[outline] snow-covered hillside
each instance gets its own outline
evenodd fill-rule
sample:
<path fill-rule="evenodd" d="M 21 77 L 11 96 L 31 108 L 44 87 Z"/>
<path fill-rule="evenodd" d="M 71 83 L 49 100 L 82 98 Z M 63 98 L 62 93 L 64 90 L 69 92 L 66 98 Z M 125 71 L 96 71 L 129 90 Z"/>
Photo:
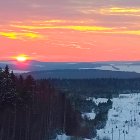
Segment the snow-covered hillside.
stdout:
<path fill-rule="evenodd" d="M 112 109 L 109 110 L 108 116 L 108 120 L 106 125 L 104 129 L 98 130 L 97 131 L 97 137 L 91 140 L 140 140 L 140 92 L 139 94 L 135 93 L 132 94 L 121 94 L 120 93 L 119 98 L 114 98 L 112 99 L 113 103 L 113 105 Z M 57 140 L 71 140 L 71 137 L 69 137 L 65 135 L 62 135 L 57 137 Z M 100 102 L 105 102 L 108 101 L 104 98 L 100 98 L 96 99 L 94 98 L 95 103 L 97 104 Z M 86 115 L 90 118 L 88 119 L 94 119 L 95 114 L 94 111 L 92 115 L 92 113 L 83 114 Z M 87 140 L 89 139 L 84 139 Z"/>
<path fill-rule="evenodd" d="M 122 94 L 118 97 L 120 98 L 115 98 L 111 101 L 113 101 L 113 107 L 109 112 L 108 116 L 108 120 L 105 128 L 97 131 L 98 135 L 98 136 L 95 140 L 106 138 L 108 138 L 108 140 L 139 140 L 140 138 L 140 94 L 130 94 L 124 95 Z"/>

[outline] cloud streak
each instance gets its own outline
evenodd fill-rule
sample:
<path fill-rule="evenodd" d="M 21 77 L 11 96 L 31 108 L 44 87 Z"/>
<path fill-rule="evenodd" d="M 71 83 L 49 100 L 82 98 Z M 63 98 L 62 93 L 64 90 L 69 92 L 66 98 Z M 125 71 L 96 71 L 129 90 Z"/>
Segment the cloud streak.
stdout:
<path fill-rule="evenodd" d="M 79 26 L 81 25 L 77 26 L 62 26 L 64 25 L 60 26 L 35 26 L 21 25 L 11 25 L 11 27 L 14 27 L 22 29 L 35 30 L 51 29 L 66 29 L 70 30 L 83 31 L 101 31 L 112 30 L 112 28 L 97 26 Z"/>
<path fill-rule="evenodd" d="M 109 15 L 118 15 L 123 16 L 121 15 L 128 16 L 140 16 L 140 7 L 136 8 L 130 7 L 113 7 L 109 8 L 105 8 L 100 10 L 101 15 L 102 14 Z"/>
<path fill-rule="evenodd" d="M 108 27 L 102 26 L 90 25 L 90 20 L 89 22 L 85 20 L 84 22 L 84 20 L 80 22 L 76 21 L 72 22 L 74 21 L 60 20 L 54 19 L 52 20 L 38 21 L 33 21 L 29 24 L 28 22 L 28 25 L 22 23 L 20 24 L 12 24 L 8 26 L 13 27 L 17 30 L 25 30 L 33 32 L 36 31 L 40 32 L 40 35 L 42 31 L 57 30 L 61 30 L 59 31 L 66 30 L 67 32 L 72 31 L 89 32 L 91 32 L 101 34 L 101 33 L 108 34 L 118 34 L 135 35 L 140 35 L 140 30 L 132 29 L 124 26 L 120 27 Z M 33 36 L 37 38 L 37 37 L 36 33 L 35 35 Z M 31 24 L 34 23 L 33 25 Z M 71 24 L 73 25 L 68 25 Z M 86 25 L 81 25 L 84 24 Z M 77 25 L 74 25 L 75 24 Z"/>
<path fill-rule="evenodd" d="M 15 40 L 32 40 L 41 39 L 45 38 L 41 35 L 36 33 L 26 32 L 27 33 L 23 32 L 25 33 L 21 32 L 0 32 L 0 36 Z"/>

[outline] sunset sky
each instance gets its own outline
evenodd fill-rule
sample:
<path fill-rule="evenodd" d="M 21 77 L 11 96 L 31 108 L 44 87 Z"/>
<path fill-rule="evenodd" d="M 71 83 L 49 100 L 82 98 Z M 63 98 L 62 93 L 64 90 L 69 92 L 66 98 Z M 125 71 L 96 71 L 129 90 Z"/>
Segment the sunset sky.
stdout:
<path fill-rule="evenodd" d="M 1 0 L 0 3 L 0 60 L 6 60 L 13 59 L 20 54 L 25 55 L 30 59 L 42 61 L 52 61 L 58 62 L 67 61 L 72 62 L 77 61 L 101 61 L 136 60 L 140 60 L 140 0 Z"/>

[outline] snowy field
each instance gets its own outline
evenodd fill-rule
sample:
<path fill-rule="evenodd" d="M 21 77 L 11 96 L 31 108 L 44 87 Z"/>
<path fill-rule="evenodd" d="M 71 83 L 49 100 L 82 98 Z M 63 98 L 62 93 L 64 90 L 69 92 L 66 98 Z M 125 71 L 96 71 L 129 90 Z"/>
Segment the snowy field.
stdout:
<path fill-rule="evenodd" d="M 108 120 L 105 128 L 100 130 L 97 130 L 97 137 L 91 140 L 140 140 L 140 94 L 134 93 L 132 94 L 120 94 L 119 98 L 114 98 L 112 99 L 113 103 L 113 105 L 112 109 L 109 110 L 108 116 Z M 96 99 L 93 99 L 97 105 L 100 102 L 104 102 L 108 101 L 104 98 L 100 98 Z M 65 136 L 67 135 L 61 135 L 63 136 L 58 136 L 58 140 L 70 140 L 70 137 Z M 94 119 L 95 115 L 94 111 L 92 115 L 92 113 L 83 114 L 89 116 L 90 119 Z M 85 140 L 87 140 L 86 138 Z"/>
<path fill-rule="evenodd" d="M 120 98 L 113 98 L 113 107 L 110 111 L 109 109 L 108 120 L 105 128 L 101 130 L 98 130 L 98 136 L 95 140 L 106 138 L 108 138 L 108 140 L 140 140 L 140 94 L 122 94 L 118 97 Z"/>

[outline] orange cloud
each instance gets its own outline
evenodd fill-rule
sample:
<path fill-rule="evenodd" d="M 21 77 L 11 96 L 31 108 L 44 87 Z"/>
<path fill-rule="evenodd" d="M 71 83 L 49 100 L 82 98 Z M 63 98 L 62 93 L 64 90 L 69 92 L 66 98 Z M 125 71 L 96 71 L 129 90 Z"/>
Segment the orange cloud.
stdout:
<path fill-rule="evenodd" d="M 42 39 L 43 37 L 43 36 L 37 33 L 28 32 L 24 33 L 26 32 L 0 32 L 0 36 L 2 36 L 10 39 L 17 40 L 22 40 L 35 39 Z"/>
<path fill-rule="evenodd" d="M 126 15 L 131 16 L 140 16 L 140 8 L 136 8 L 126 7 L 112 7 L 110 8 L 104 8 L 99 10 L 101 11 L 98 11 L 102 14 L 109 15 L 123 15 L 124 17 L 124 15 L 128 16 Z"/>
<path fill-rule="evenodd" d="M 87 15 L 96 14 L 109 15 L 113 15 L 128 16 L 140 16 L 140 8 L 130 7 L 109 7 L 105 8 L 98 8 L 94 9 L 86 8 L 88 9 L 83 9 L 77 10 L 80 12 Z"/>
<path fill-rule="evenodd" d="M 42 26 L 44 25 L 40 26 L 36 26 L 28 25 L 30 26 L 26 25 L 12 25 L 10 26 L 22 29 L 35 30 L 50 29 L 68 29 L 80 31 L 106 31 L 114 29 L 113 28 L 98 26 L 80 26 L 82 25 L 76 26 L 77 25 L 73 26 L 68 26 L 70 25 L 66 26 L 61 25 L 63 26 Z"/>
<path fill-rule="evenodd" d="M 17 33 L 13 32 L 0 32 L 0 36 L 2 36 L 12 39 L 17 39 Z"/>
<path fill-rule="evenodd" d="M 22 30 L 24 29 L 28 31 L 29 29 L 30 31 L 37 30 L 52 29 L 63 29 L 72 30 L 84 32 L 88 32 L 89 31 L 99 33 L 117 34 L 123 34 L 136 35 L 140 35 L 140 30 L 131 30 L 126 27 L 127 28 L 121 27 L 123 28 L 116 28 L 118 27 L 114 28 L 110 27 L 97 26 L 93 26 L 89 25 L 90 26 L 78 25 L 80 26 L 76 25 L 71 26 L 69 25 L 58 25 L 60 26 L 56 25 L 58 26 L 53 25 L 49 26 L 45 25 L 40 26 L 34 25 L 10 25 L 15 28 L 22 29 Z M 38 35 L 37 34 L 28 33 L 23 35 L 26 35 L 26 37 L 34 38 L 38 38 Z"/>
<path fill-rule="evenodd" d="M 117 31 L 114 33 L 118 34 L 122 34 L 135 35 L 140 35 L 140 30 L 128 30 L 124 31 Z"/>

